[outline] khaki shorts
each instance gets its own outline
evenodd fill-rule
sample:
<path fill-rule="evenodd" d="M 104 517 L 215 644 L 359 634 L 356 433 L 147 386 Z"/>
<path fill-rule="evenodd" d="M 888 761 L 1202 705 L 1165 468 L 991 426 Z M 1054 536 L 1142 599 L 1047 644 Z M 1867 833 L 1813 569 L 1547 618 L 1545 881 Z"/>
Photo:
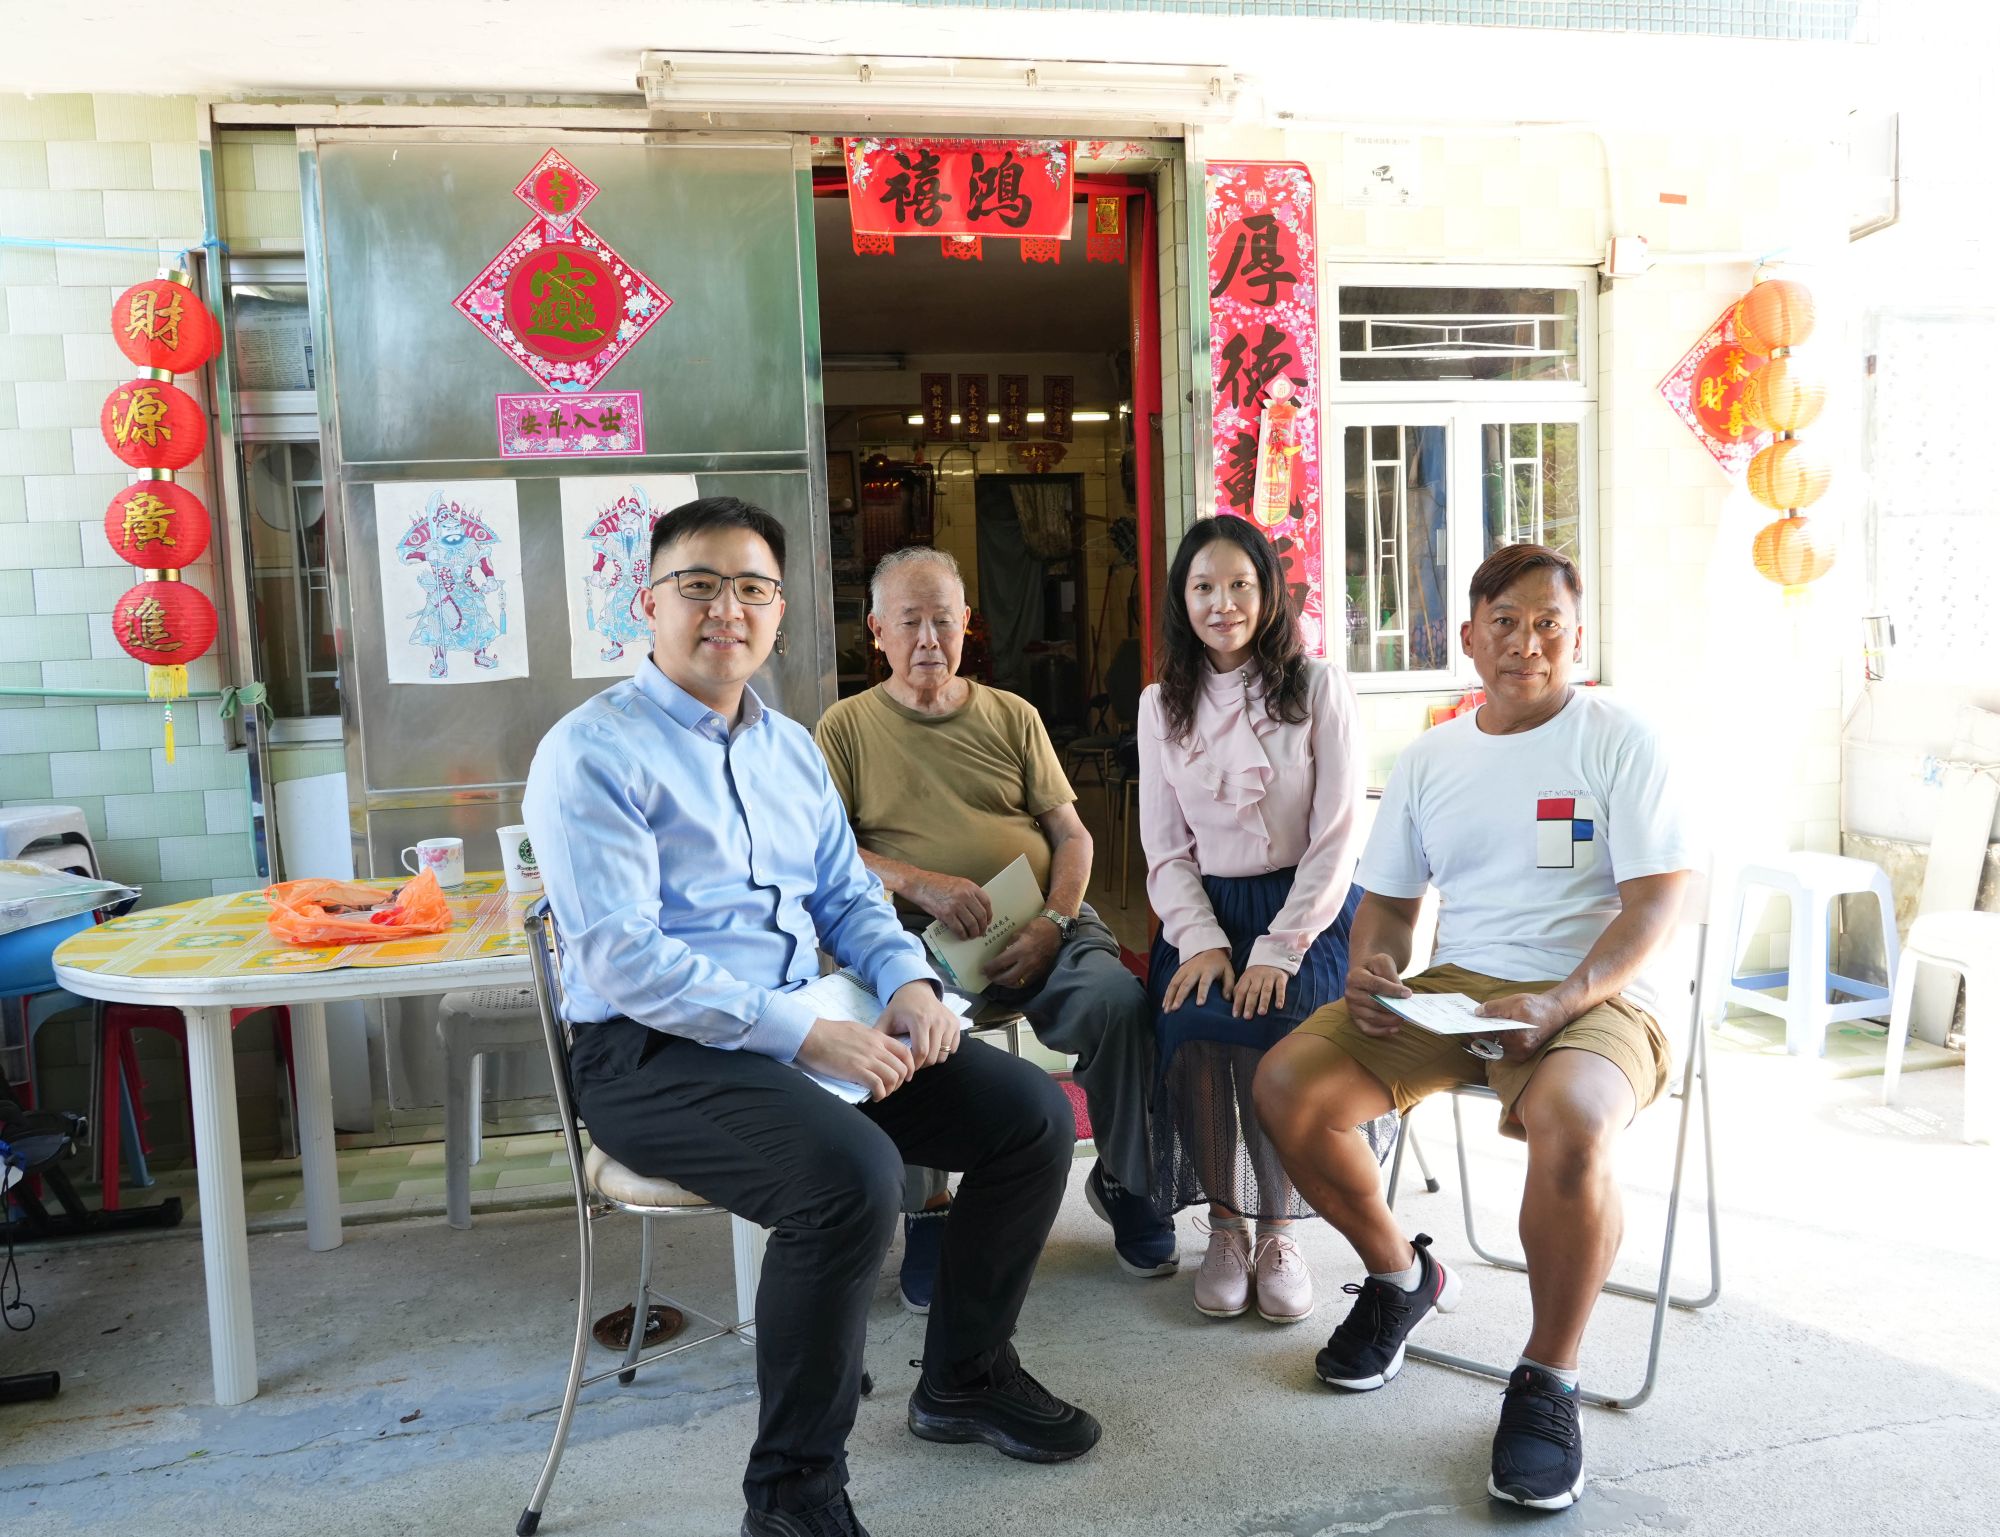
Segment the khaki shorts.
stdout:
<path fill-rule="evenodd" d="M 1643 1110 L 1664 1092 L 1670 1073 L 1671 1053 L 1663 1032 L 1652 1016 L 1620 995 L 1596 1006 L 1569 1023 L 1523 1062 L 1481 1060 L 1469 1051 L 1462 1040 L 1439 1036 L 1407 1024 L 1397 1034 L 1384 1038 L 1367 1035 L 1353 1021 L 1344 1000 L 1326 1005 L 1302 1021 L 1295 1033 L 1327 1039 L 1387 1087 L 1398 1113 L 1405 1112 L 1432 1094 L 1461 1085 L 1486 1085 L 1501 1101 L 1501 1132 L 1519 1139 L 1526 1135 L 1514 1113 L 1516 1102 L 1544 1058 L 1553 1050 L 1585 1050 L 1613 1062 L 1631 1083 L 1637 1110 Z M 1508 981 L 1444 964 L 1403 980 L 1413 993 L 1462 993 L 1481 1003 L 1510 994 L 1548 991 L 1557 981 Z"/>

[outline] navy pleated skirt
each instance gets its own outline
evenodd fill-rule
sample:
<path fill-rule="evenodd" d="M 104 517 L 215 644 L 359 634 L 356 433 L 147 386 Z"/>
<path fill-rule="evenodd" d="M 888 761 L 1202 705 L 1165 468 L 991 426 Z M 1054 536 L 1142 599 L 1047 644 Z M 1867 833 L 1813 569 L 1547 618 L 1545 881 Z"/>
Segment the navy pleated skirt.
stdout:
<path fill-rule="evenodd" d="M 1246 1216 L 1279 1219 L 1310 1214 L 1284 1173 L 1255 1116 L 1250 1090 L 1262 1054 L 1312 1012 L 1344 995 L 1351 925 L 1363 891 L 1353 886 L 1336 920 L 1319 935 L 1287 986 L 1285 1004 L 1262 1016 L 1239 1021 L 1216 989 L 1203 1006 L 1189 998 L 1171 1013 L 1160 1005 L 1183 957 L 1162 935 L 1154 943 L 1149 968 L 1149 991 L 1155 1008 L 1159 1071 L 1154 1110 L 1154 1203 L 1166 1212 L 1209 1201 Z M 1239 976 L 1248 963 L 1250 950 L 1291 895 L 1294 868 L 1256 876 L 1203 878 L 1209 902 L 1230 943 L 1232 964 Z"/>

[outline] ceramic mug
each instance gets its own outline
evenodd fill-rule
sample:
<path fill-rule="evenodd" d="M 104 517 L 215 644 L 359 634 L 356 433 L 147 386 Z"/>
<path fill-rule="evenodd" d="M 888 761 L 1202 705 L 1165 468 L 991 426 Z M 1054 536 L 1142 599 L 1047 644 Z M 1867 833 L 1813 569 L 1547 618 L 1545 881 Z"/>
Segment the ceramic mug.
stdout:
<path fill-rule="evenodd" d="M 513 893 L 539 892 L 544 889 L 526 825 L 514 825 L 500 828 L 497 834 L 507 889 Z"/>
<path fill-rule="evenodd" d="M 452 888 L 462 885 L 465 879 L 464 846 L 460 838 L 447 837 L 424 840 L 401 851 L 400 859 L 404 868 L 414 875 L 426 870 L 433 872 L 441 888 Z"/>

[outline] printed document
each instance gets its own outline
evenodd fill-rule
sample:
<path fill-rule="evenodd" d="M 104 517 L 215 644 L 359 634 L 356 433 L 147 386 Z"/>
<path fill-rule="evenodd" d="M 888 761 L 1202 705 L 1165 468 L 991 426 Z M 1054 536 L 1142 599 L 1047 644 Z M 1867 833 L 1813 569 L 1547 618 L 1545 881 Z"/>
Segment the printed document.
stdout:
<path fill-rule="evenodd" d="M 792 995 L 811 1004 L 817 1018 L 846 1019 L 872 1026 L 882 1013 L 883 1005 L 852 971 L 841 970 L 820 978 Z M 869 1098 L 869 1089 L 852 1081 L 838 1080 L 800 1066 L 800 1071 L 821 1087 L 850 1104 L 858 1104 Z M 962 1030 L 971 1026 L 968 1001 L 947 990 L 943 996 L 945 1006 L 960 1017 Z"/>
<path fill-rule="evenodd" d="M 921 933 L 942 978 L 950 986 L 974 993 L 983 992 L 989 983 L 985 968 L 1006 946 L 1019 929 L 1039 916 L 1046 903 L 1025 855 L 1021 855 L 983 886 L 992 906 L 992 919 L 984 933 L 972 939 L 961 939 L 941 920 L 934 921 Z"/>

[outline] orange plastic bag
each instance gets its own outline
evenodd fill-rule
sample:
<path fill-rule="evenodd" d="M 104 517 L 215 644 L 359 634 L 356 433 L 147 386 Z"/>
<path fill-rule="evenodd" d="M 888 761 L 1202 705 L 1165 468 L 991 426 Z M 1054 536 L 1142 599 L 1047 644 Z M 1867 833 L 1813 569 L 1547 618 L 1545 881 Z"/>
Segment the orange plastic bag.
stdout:
<path fill-rule="evenodd" d="M 300 946 L 346 945 L 440 933 L 451 928 L 452 913 L 434 874 L 427 870 L 396 891 L 326 879 L 297 880 L 269 886 L 264 893 L 271 906 L 266 926 L 276 938 Z"/>

